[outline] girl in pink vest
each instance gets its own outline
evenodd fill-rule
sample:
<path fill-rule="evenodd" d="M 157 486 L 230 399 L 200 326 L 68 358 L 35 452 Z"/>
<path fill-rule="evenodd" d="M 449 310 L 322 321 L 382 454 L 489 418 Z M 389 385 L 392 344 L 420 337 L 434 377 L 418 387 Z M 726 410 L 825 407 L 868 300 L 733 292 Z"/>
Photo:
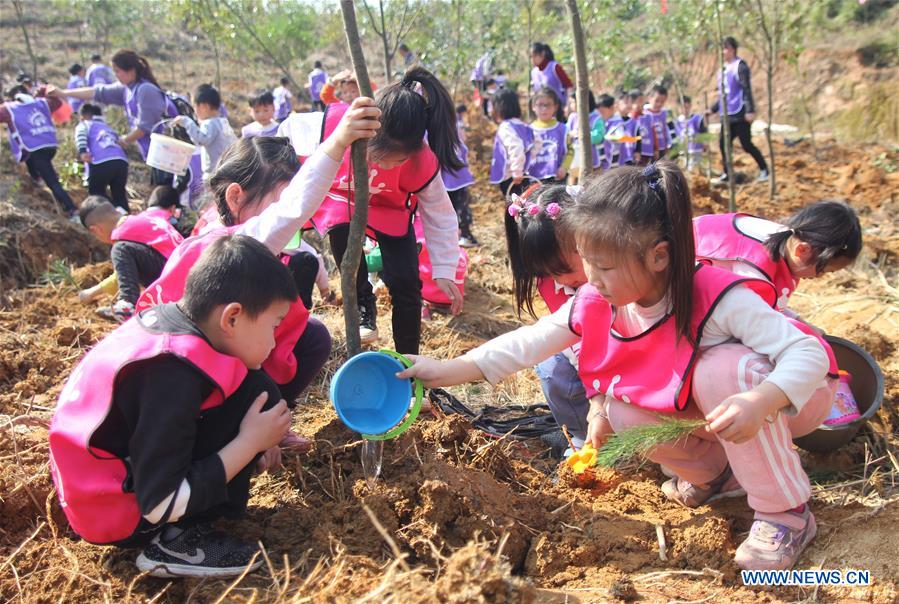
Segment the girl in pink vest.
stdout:
<path fill-rule="evenodd" d="M 587 185 L 570 211 L 561 213 L 572 232 L 588 278 L 573 300 L 537 323 L 506 334 L 448 363 L 417 357 L 415 366 L 398 377 L 417 376 L 433 387 L 485 378 L 492 383 L 581 341 L 578 370 L 590 400 L 587 441 L 598 448 L 612 432 L 659 421 L 659 414 L 707 419 L 707 425 L 679 441 L 656 446 L 648 456 L 675 476 L 661 486 L 666 497 L 691 508 L 720 497 L 746 495 L 756 517 L 750 534 L 737 550 L 736 563 L 744 569 L 790 569 L 817 530 L 808 504 L 810 485 L 791 440 L 814 430 L 829 413 L 837 384 L 827 379 L 828 357 L 816 339 L 803 333 L 773 308 L 776 299 L 771 284 L 705 265 L 695 266 L 689 185 L 675 163 L 666 160 L 645 167 L 623 167 L 602 174 Z"/>
<path fill-rule="evenodd" d="M 110 306 L 98 308 L 97 313 L 104 317 L 121 322 L 131 319 L 142 288 L 149 285 L 159 277 L 167 260 L 184 239 L 169 220 L 175 209 L 173 205 L 164 210 L 160 208 L 151 209 L 137 215 L 124 215 L 104 196 L 92 195 L 85 199 L 79 211 L 80 221 L 99 241 L 112 245 L 110 256 L 114 270 L 114 275 L 95 287 L 82 291 L 79 296 L 82 302 L 90 302 L 103 293 L 114 293 L 117 284 L 118 292 L 115 302 Z M 171 187 L 166 188 L 172 191 L 170 198 L 177 203 L 177 195 Z M 161 212 L 168 212 L 168 217 L 159 216 Z"/>
<path fill-rule="evenodd" d="M 137 568 L 155 576 L 223 577 L 242 573 L 258 551 L 256 544 L 213 529 L 211 523 L 220 517 L 235 518 L 244 514 L 249 497 L 250 479 L 254 469 L 264 470 L 279 459 L 277 445 L 290 426 L 290 413 L 274 382 L 259 367 L 275 344 L 273 333 L 297 295 L 286 269 L 262 244 L 246 236 L 220 237 L 201 256 L 189 273 L 183 299 L 141 312 L 106 337 L 81 360 L 63 387 L 49 433 L 50 466 L 60 503 L 73 530 L 89 543 L 145 547 L 137 559 Z"/>
<path fill-rule="evenodd" d="M 394 348 L 401 353 L 418 353 L 420 340 L 422 301 L 416 240 L 411 221 L 416 211 L 420 213 L 436 285 L 450 301 L 452 314 L 459 314 L 463 296 L 454 280 L 459 258 L 459 234 L 457 217 L 440 174 L 442 170 L 459 170 L 464 166 L 455 152 L 460 143 L 456 127 L 455 109 L 448 91 L 433 74 L 421 67 L 412 67 L 402 78 L 379 91 L 378 98 L 383 126 L 368 146 L 368 159 L 370 195 L 367 233 L 378 241 L 383 261 L 381 276 L 391 295 Z M 348 150 L 324 202 L 311 220 L 319 233 L 328 234 L 332 251 L 339 266 L 346 251 L 350 220 L 354 210 L 354 193 L 349 152 Z M 378 340 L 376 300 L 363 257 L 357 275 L 357 289 L 361 318 L 360 337 L 365 344 Z M 323 136 L 329 136 L 348 106 L 343 103 L 333 103 L 326 108 Z"/>
<path fill-rule="evenodd" d="M 562 213 L 574 205 L 574 196 L 579 188 L 560 185 L 540 185 L 527 191 L 521 198 L 510 203 L 505 216 L 505 228 L 516 306 L 520 318 L 523 310 L 536 319 L 534 300 L 538 293 L 551 313 L 555 312 L 569 301 L 579 287 L 587 280 L 572 237 L 564 222 L 558 219 Z M 582 446 L 586 439 L 588 402 L 583 385 L 578 376 L 577 345 L 550 356 L 535 366 L 545 398 L 558 425 L 567 427 L 576 447 Z M 560 458 L 568 444 L 560 432 L 549 435 L 542 440 L 552 448 L 552 455 Z"/>
<path fill-rule="evenodd" d="M 345 152 L 354 140 L 372 137 L 379 126 L 379 111 L 371 99 L 359 97 L 345 114 L 330 137 L 300 166 L 295 153 L 286 138 L 255 137 L 238 140 L 223 153 L 208 183 L 211 196 L 215 201 L 220 222 L 217 227 L 208 227 L 203 234 L 185 240 L 168 261 L 159 278 L 146 289 L 136 305 L 139 310 L 179 300 L 183 293 L 188 272 L 204 249 L 226 234 L 244 234 L 263 242 L 273 254 L 280 254 L 302 226 L 319 207 L 337 172 Z M 288 314 L 275 331 L 276 345 L 262 366 L 278 385 L 289 406 L 294 406 L 300 392 L 318 372 L 328 358 L 331 342 L 329 333 L 322 323 L 309 317 L 308 309 L 298 299 L 291 306 Z M 307 444 L 294 438 L 289 441 L 301 447 Z"/>

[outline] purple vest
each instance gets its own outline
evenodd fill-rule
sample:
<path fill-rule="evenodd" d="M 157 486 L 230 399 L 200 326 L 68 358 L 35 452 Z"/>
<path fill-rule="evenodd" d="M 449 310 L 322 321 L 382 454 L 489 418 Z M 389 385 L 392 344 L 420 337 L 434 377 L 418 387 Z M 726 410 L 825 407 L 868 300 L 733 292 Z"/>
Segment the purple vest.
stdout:
<path fill-rule="evenodd" d="M 605 160 L 603 166 L 604 169 L 628 164 L 633 161 L 634 143 L 627 143 L 613 142 L 607 139 L 613 139 L 623 134 L 633 136 L 637 124 L 636 120 L 628 119 L 626 122 L 620 115 L 616 114 L 610 118 L 606 124 L 606 136 L 607 138 L 604 142 L 604 150 Z"/>
<path fill-rule="evenodd" d="M 653 125 L 651 116 L 644 113 L 634 118 L 633 116 L 628 123 L 632 125 L 631 134 L 640 137 L 641 148 L 640 153 L 642 157 L 652 157 L 655 150 L 652 134 Z M 628 143 L 631 149 L 632 153 L 636 151 L 636 142 L 634 143 Z"/>
<path fill-rule="evenodd" d="M 703 144 L 695 141 L 695 137 L 699 134 L 703 116 L 699 114 L 692 114 L 689 118 L 679 117 L 675 125 L 676 130 L 679 142 L 686 145 L 689 137 L 689 143 L 687 147 L 689 153 L 700 153 L 704 151 Z"/>
<path fill-rule="evenodd" d="M 502 183 L 505 169 L 508 159 L 506 155 L 506 151 L 498 134 L 495 137 L 493 154 L 490 172 L 490 182 L 494 184 Z M 529 126 L 520 121 L 513 121 L 509 120 L 506 122 L 511 127 L 522 142 L 524 146 L 525 156 L 525 172 L 528 172 L 528 166 L 527 159 L 534 142 L 534 136 L 533 132 Z"/>
<path fill-rule="evenodd" d="M 580 153 L 580 144 L 578 141 L 580 133 L 578 127 L 578 115 L 575 111 L 569 118 L 568 127 L 568 131 L 573 144 L 577 145 L 576 150 Z M 593 167 L 596 168 L 600 166 L 600 157 L 598 145 L 591 145 L 592 151 Z M 589 122 L 591 130 L 600 118 L 598 112 L 594 111 L 589 114 Z"/>
<path fill-rule="evenodd" d="M 44 148 L 58 146 L 55 126 L 53 125 L 48 103 L 41 97 L 32 102 L 24 103 L 13 101 L 6 104 L 12 119 L 9 140 L 12 153 L 17 162 L 22 160 L 25 151 L 34 151 Z"/>
<path fill-rule="evenodd" d="M 191 158 L 187 171 L 189 179 L 187 188 L 181 195 L 180 202 L 182 206 L 187 206 L 194 210 L 199 210 L 200 206 L 200 201 L 205 191 L 202 176 L 202 166 L 201 153 L 198 146 Z M 177 187 L 179 176 L 175 175 L 173 178 L 172 186 Z"/>
<path fill-rule="evenodd" d="M 113 71 L 106 65 L 97 63 L 89 66 L 86 72 L 87 86 L 93 86 L 105 84 L 113 84 L 117 81 Z"/>
<path fill-rule="evenodd" d="M 309 74 L 310 92 L 313 101 L 320 101 L 320 93 L 327 80 L 327 73 L 320 69 L 315 69 Z"/>
<path fill-rule="evenodd" d="M 724 71 L 724 87 L 722 93 L 722 73 L 718 71 L 718 79 L 719 101 L 723 96 L 726 100 L 727 115 L 734 115 L 740 111 L 743 107 L 743 89 L 738 76 L 739 65 L 743 60 L 737 56 L 734 60 L 726 65 Z M 723 113 L 723 105 L 720 113 Z"/>
<path fill-rule="evenodd" d="M 114 130 L 104 121 L 93 119 L 88 127 L 88 150 L 91 156 L 91 164 L 97 164 L 112 160 L 122 160 L 127 161 L 127 156 L 125 152 L 118 143 L 118 136 Z"/>
<path fill-rule="evenodd" d="M 292 108 L 292 104 L 289 98 L 287 97 L 288 91 L 285 87 L 279 86 L 273 90 L 275 113 L 274 118 L 278 121 L 282 121 L 289 116 Z"/>
<path fill-rule="evenodd" d="M 564 159 L 567 152 L 566 127 L 563 123 L 558 123 L 550 128 L 542 128 L 531 126 L 534 136 L 534 143 L 527 172 L 531 176 L 537 179 L 555 178 L 556 174 Z"/>
<path fill-rule="evenodd" d="M 263 136 L 268 137 L 277 136 L 278 126 L 279 128 L 279 122 L 273 120 L 269 126 L 263 127 L 257 125 L 257 122 L 253 122 L 242 127 L 241 132 L 241 138 L 248 138 L 256 136 Z"/>
<path fill-rule="evenodd" d="M 460 146 L 456 150 L 460 161 L 465 165 L 457 171 L 442 171 L 442 178 L 447 191 L 455 191 L 473 185 L 475 181 L 468 166 L 468 155 L 469 151 L 467 147 L 464 143 L 460 142 Z"/>
<path fill-rule="evenodd" d="M 85 87 L 88 85 L 84 77 L 73 75 L 69 79 L 66 88 L 69 89 Z M 84 104 L 83 100 L 71 97 L 67 97 L 72 108 L 73 112 L 78 112 L 81 106 Z"/>
<path fill-rule="evenodd" d="M 644 114 L 649 117 L 650 124 L 652 129 L 650 135 L 654 137 L 654 142 L 657 151 L 662 151 L 668 149 L 671 145 L 670 133 L 668 129 L 668 110 L 663 108 L 659 113 L 653 113 L 648 111 Z"/>
<path fill-rule="evenodd" d="M 139 110 L 137 99 L 137 93 L 140 88 L 144 86 L 150 86 L 156 89 L 160 94 L 164 96 L 166 103 L 166 109 L 160 117 L 160 120 L 166 117 L 175 117 L 177 114 L 177 110 L 173 102 L 156 86 L 149 82 L 141 80 L 132 86 L 127 86 L 125 96 L 125 110 L 128 121 L 131 128 L 137 127 Z M 146 133 L 145 135 L 137 140 L 143 159 L 146 159 L 148 153 L 150 142 L 150 133 Z M 153 128 L 153 132 L 161 132 L 164 126 L 160 123 Z"/>
<path fill-rule="evenodd" d="M 532 68 L 531 77 L 533 89 L 535 93 L 545 86 L 556 91 L 561 101 L 563 107 L 565 107 L 567 100 L 567 95 L 562 83 L 557 74 L 555 69 L 557 62 L 552 60 L 547 63 L 545 69 L 541 70 L 536 66 Z"/>

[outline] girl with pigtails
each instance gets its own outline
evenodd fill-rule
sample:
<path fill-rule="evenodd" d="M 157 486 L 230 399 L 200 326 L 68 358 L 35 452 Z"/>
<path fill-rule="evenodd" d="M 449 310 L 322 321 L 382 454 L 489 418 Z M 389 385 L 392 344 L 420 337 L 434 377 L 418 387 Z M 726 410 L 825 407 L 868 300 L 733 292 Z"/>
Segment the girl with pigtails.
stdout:
<path fill-rule="evenodd" d="M 455 151 L 459 144 L 454 104 L 447 90 L 433 74 L 421 67 L 414 67 L 400 80 L 378 91 L 377 104 L 381 111 L 381 128 L 368 145 L 368 161 L 370 194 L 367 233 L 378 241 L 383 261 L 382 278 L 392 298 L 392 322 L 395 348 L 398 352 L 417 354 L 420 340 L 422 302 L 416 239 L 412 223 L 415 211 L 420 212 L 436 284 L 451 302 L 451 312 L 456 315 L 462 308 L 462 296 L 454 280 L 459 257 L 457 217 L 441 177 L 441 170 L 457 170 L 463 167 Z M 319 233 L 328 234 L 334 258 L 340 264 L 347 247 L 350 221 L 354 210 L 354 187 L 350 154 L 348 150 L 322 206 L 311 219 Z M 357 276 L 357 291 L 361 317 L 360 335 L 364 344 L 378 340 L 376 300 L 363 258 Z M 339 102 L 326 108 L 322 138 L 327 138 L 340 121 L 347 106 Z"/>

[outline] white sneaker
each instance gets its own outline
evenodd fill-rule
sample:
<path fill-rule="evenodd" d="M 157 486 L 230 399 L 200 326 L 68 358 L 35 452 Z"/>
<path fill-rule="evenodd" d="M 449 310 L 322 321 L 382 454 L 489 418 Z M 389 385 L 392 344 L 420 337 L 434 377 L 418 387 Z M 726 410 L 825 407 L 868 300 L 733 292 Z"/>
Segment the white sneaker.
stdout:
<path fill-rule="evenodd" d="M 716 182 L 721 183 L 725 183 L 728 181 L 728 177 L 727 173 L 722 173 L 716 178 Z"/>
<path fill-rule="evenodd" d="M 360 326 L 360 339 L 362 344 L 373 344 L 379 340 L 379 336 L 377 328 L 372 329 L 364 326 Z"/>
<path fill-rule="evenodd" d="M 756 182 L 767 182 L 769 179 L 769 172 L 766 170 L 761 170 L 758 175 L 756 179 Z"/>

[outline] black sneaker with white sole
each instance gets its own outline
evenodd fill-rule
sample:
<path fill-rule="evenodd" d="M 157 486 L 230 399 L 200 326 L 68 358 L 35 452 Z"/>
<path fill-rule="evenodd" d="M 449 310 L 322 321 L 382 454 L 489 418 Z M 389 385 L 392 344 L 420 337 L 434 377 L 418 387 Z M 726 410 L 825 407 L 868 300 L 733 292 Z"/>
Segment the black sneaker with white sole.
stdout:
<path fill-rule="evenodd" d="M 258 550 L 257 545 L 234 538 L 205 524 L 199 524 L 186 529 L 182 529 L 172 525 L 159 532 L 140 554 L 136 561 L 137 568 L 141 571 L 157 577 L 224 577 L 237 576 L 244 572 Z M 262 563 L 262 559 L 258 556 L 249 570 L 256 570 Z"/>

